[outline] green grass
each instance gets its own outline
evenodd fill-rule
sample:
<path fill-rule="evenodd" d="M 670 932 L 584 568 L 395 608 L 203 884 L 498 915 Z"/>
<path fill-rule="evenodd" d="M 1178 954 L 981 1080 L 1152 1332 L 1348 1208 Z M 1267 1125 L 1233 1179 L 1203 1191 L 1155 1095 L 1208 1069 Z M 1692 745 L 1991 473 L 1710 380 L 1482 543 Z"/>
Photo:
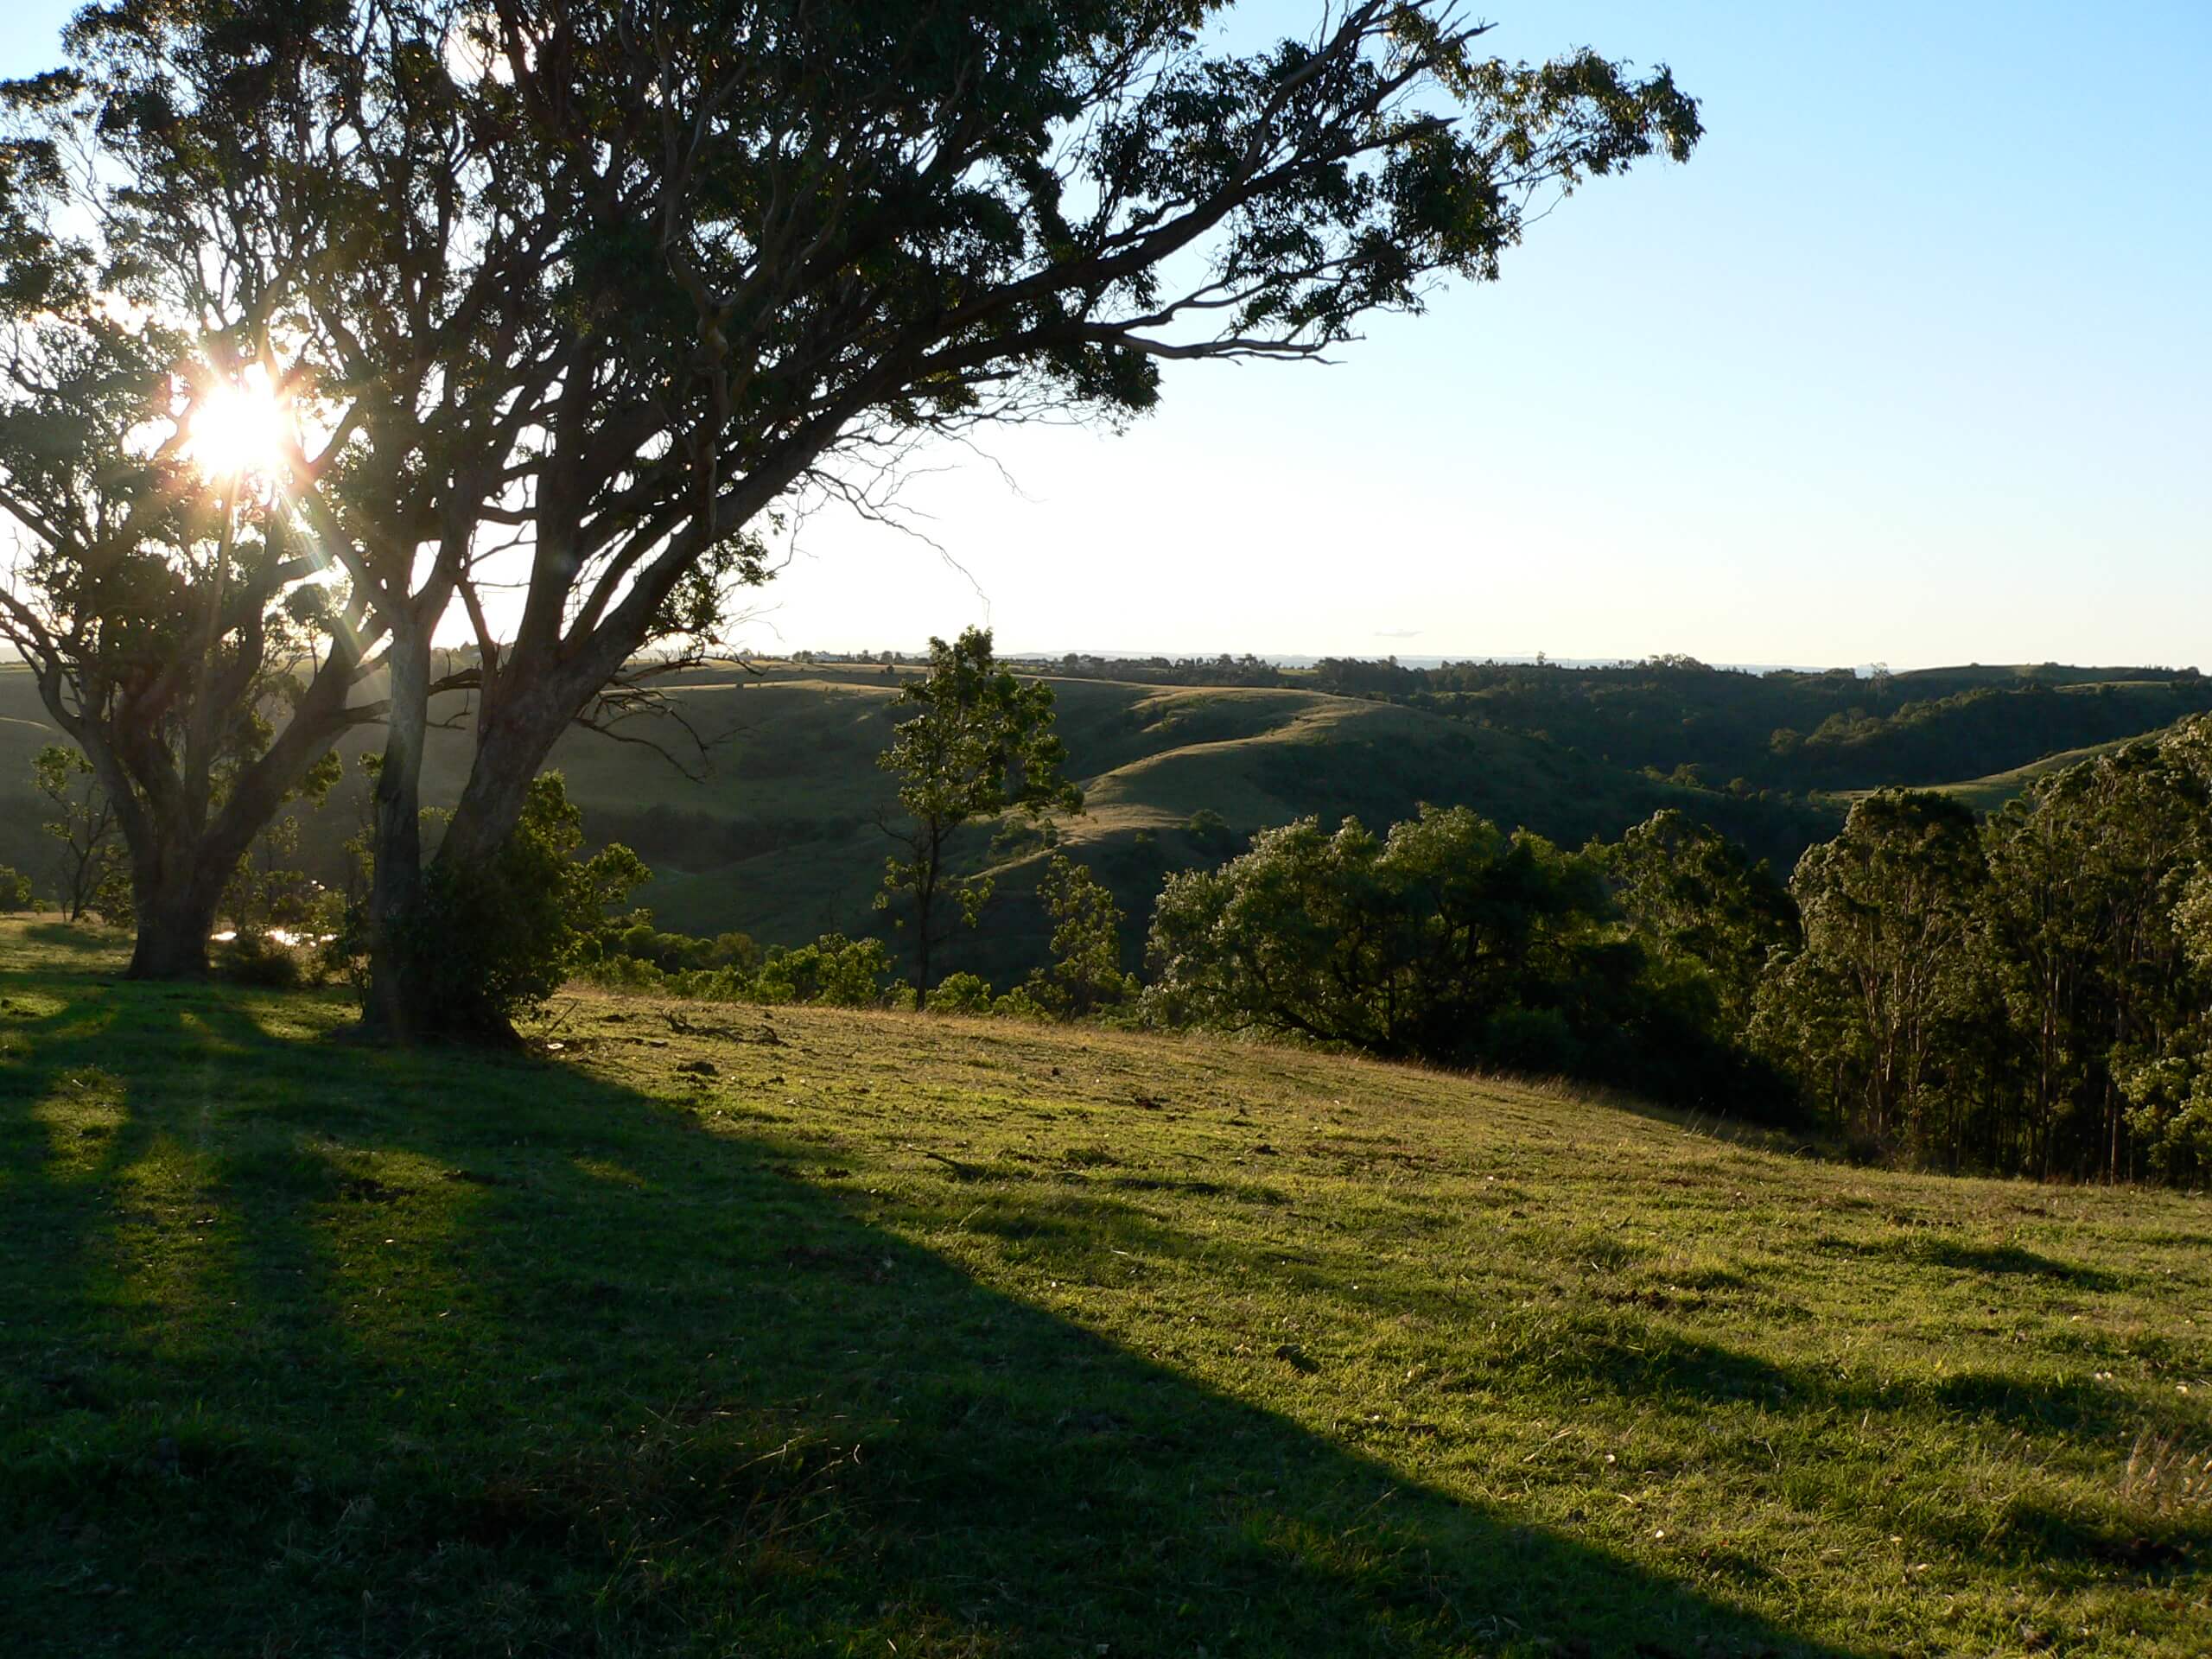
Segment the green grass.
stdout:
<path fill-rule="evenodd" d="M 2143 734 L 2055 753 L 2022 766 L 1972 779 L 1919 786 L 1951 797 L 1984 814 L 1996 813 L 2043 778 L 2113 753 L 2137 742 L 2155 741 L 2174 728 L 2163 728 Z M 1839 799 L 1859 800 L 1876 792 L 1871 789 L 1836 792 Z"/>
<path fill-rule="evenodd" d="M 2112 753 L 2136 742 L 2156 739 L 2161 733 L 2154 732 L 2056 753 L 2025 765 L 1974 779 L 1929 786 L 1936 792 L 1953 797 L 1984 814 L 1999 811 L 2009 802 L 2020 796 L 2042 778 Z M 1860 798 L 1872 791 L 1851 791 L 1850 798 Z"/>
<path fill-rule="evenodd" d="M 532 1055 L 385 1054 L 343 1043 L 340 998 L 122 982 L 115 945 L 46 925 L 0 924 L 0 1608 L 12 1654 L 1676 1655 L 2202 1654 L 2212 1620 L 2212 1206 L 2189 1195 L 1947 1181 L 1853 1170 L 1553 1091 L 1253 1046 L 916 1016 L 660 1005 L 580 992 L 556 1002 Z"/>

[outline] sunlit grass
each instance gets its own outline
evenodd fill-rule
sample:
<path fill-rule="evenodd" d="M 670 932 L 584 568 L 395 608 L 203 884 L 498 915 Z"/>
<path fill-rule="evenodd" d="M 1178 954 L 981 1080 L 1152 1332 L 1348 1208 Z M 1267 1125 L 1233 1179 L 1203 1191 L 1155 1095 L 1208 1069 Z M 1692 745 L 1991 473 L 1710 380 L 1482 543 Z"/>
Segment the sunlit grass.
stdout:
<path fill-rule="evenodd" d="M 580 993 L 550 1010 L 556 1059 L 381 1054 L 337 1041 L 342 999 L 115 982 L 112 959 L 0 928 L 0 1600 L 31 1653 L 1335 1654 L 2200 1654 L 2212 1532 L 2212 1210 L 2197 1197 L 1904 1178 L 1817 1162 L 1544 1090 L 1236 1046 L 897 1015 L 744 1010 L 721 1038 L 677 1034 L 652 1004 Z"/>

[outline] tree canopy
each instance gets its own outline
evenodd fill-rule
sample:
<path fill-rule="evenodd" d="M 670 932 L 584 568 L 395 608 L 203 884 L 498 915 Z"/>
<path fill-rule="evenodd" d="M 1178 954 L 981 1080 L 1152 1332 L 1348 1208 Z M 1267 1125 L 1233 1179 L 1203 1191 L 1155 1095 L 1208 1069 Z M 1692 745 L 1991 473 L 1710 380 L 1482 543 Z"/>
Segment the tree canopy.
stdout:
<path fill-rule="evenodd" d="M 1663 68 L 1639 77 L 1587 50 L 1533 67 L 1487 58 L 1446 5 L 1375 1 L 1321 10 L 1313 34 L 1244 53 L 1216 44 L 1204 0 L 1077 0 L 987 8 L 857 0 L 792 7 L 725 0 L 665 7 L 541 0 L 190 0 L 87 6 L 71 29 L 68 68 L 6 88 L 8 210 L 0 287 L 27 308 L 98 291 L 153 308 L 223 374 L 253 366 L 308 410 L 284 486 L 385 648 L 391 738 L 379 782 L 379 911 L 390 925 L 420 895 L 416 798 L 433 633 L 457 603 L 471 635 L 475 760 L 439 859 L 484 860 L 518 822 L 530 777 L 652 639 L 710 639 L 736 588 L 763 576 L 777 517 L 811 490 L 861 499 L 921 440 L 1053 411 L 1126 420 L 1157 400 L 1163 360 L 1316 355 L 1347 342 L 1370 311 L 1419 308 L 1435 274 L 1483 279 L 1557 194 L 1657 152 L 1682 159 L 1700 137 L 1696 109 Z"/>
<path fill-rule="evenodd" d="M 899 724 L 878 764 L 899 775 L 899 821 L 884 826 L 906 849 L 907 856 L 890 858 L 878 904 L 910 931 L 917 966 L 916 994 L 926 1005 L 936 946 L 945 937 L 947 901 L 968 925 L 974 925 L 993 888 L 988 877 L 953 878 L 954 838 L 966 825 L 1013 810 L 1033 818 L 1051 810 L 1080 810 L 1082 792 L 1059 775 L 1066 749 L 1053 732 L 1052 692 L 1043 682 L 1022 680 L 995 663 L 990 631 L 970 627 L 952 642 L 931 639 L 930 673 L 902 688 L 896 704 L 916 712 Z"/>

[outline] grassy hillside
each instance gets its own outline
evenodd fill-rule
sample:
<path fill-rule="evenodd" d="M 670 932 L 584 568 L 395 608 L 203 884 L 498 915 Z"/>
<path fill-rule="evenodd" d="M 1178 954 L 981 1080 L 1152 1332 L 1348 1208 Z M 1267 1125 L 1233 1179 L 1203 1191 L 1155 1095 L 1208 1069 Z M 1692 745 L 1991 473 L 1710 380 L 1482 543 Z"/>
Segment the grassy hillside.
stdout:
<path fill-rule="evenodd" d="M 1478 689 L 1436 697 L 1434 709 L 1296 686 L 1236 689 L 1054 677 L 1061 729 L 1091 810 L 1060 828 L 1065 849 L 1103 876 L 1131 919 L 1125 944 L 1133 967 L 1154 896 L 1167 874 L 1222 856 L 1185 830 L 1197 811 L 1218 812 L 1238 836 L 1312 812 L 1330 823 L 1352 813 L 1376 828 L 1410 815 L 1421 801 L 1468 805 L 1509 826 L 1526 825 L 1568 844 L 1619 833 L 1663 805 L 1680 805 L 1788 871 L 1804 846 L 1833 832 L 1840 813 L 1798 800 L 1681 787 L 1600 757 L 1726 760 L 1735 751 L 1864 785 L 1967 777 L 1948 788 L 1981 806 L 1999 804 L 2035 776 L 2166 722 L 2212 695 L 2200 680 L 2160 671 L 2041 667 L 1921 671 L 1878 683 L 1848 676 L 1746 676 L 1688 665 L 1592 671 L 1478 664 L 1463 671 Z M 770 944 L 883 929 L 871 905 L 890 846 L 877 823 L 893 806 L 895 782 L 874 764 L 889 739 L 900 672 L 782 664 L 759 676 L 729 669 L 695 671 L 673 686 L 675 716 L 641 719 L 624 729 L 639 743 L 575 733 L 555 751 L 594 837 L 628 842 L 657 872 L 641 899 L 666 926 L 701 934 L 741 929 Z M 943 959 L 1007 983 L 1043 959 L 1050 931 L 1033 893 L 1048 855 L 1033 843 L 995 846 L 987 827 L 971 833 L 961 851 L 967 868 L 996 868 L 999 893 L 982 932 L 957 937 Z M 48 861 L 27 777 L 29 755 L 48 736 L 27 674 L 0 668 L 0 861 L 41 870 Z M 308 828 L 308 863 L 327 881 L 341 877 L 340 844 L 359 823 L 359 775 Z M 466 775 L 467 734 L 434 731 L 424 774 L 429 802 L 450 803 Z M 1794 759 L 1769 751 L 1770 727 L 1785 717 L 1808 721 Z M 690 775 L 653 753 L 654 742 L 684 757 Z"/>
<path fill-rule="evenodd" d="M 1061 826 L 1067 850 L 1097 870 L 1129 914 L 1132 963 L 1158 887 L 1170 871 L 1214 860 L 1183 829 L 1201 808 L 1217 811 L 1240 836 L 1313 812 L 1332 823 L 1350 813 L 1378 828 L 1411 815 L 1421 802 L 1470 805 L 1509 826 L 1526 825 L 1567 843 L 1618 834 L 1666 804 L 1714 814 L 1785 865 L 1828 823 L 1818 812 L 1763 817 L 1755 804 L 1672 786 L 1528 737 L 1394 706 L 1303 690 L 1178 688 L 1071 679 L 1052 681 L 1072 772 L 1090 795 L 1090 812 Z M 797 943 L 833 928 L 857 934 L 881 925 L 870 905 L 891 846 L 876 821 L 894 808 L 896 781 L 874 765 L 890 737 L 898 677 L 785 665 L 759 677 L 732 671 L 692 673 L 673 685 L 674 716 L 642 718 L 622 728 L 636 743 L 575 733 L 553 754 L 594 837 L 626 841 L 653 867 L 657 879 L 639 896 L 664 925 L 701 934 L 738 928 L 768 942 Z M 1033 895 L 1046 855 L 1015 848 L 992 853 L 989 829 L 972 832 L 964 849 L 969 866 L 1004 865 L 986 930 L 956 941 L 945 961 L 1009 980 L 1044 957 L 1050 929 Z M 27 675 L 0 670 L 0 810 L 14 805 L 27 860 L 41 856 L 26 776 L 30 752 L 46 740 Z M 432 732 L 423 773 L 426 801 L 449 804 L 465 780 L 469 739 L 458 729 Z M 309 853 L 327 880 L 343 868 L 336 849 L 357 828 L 358 779 L 308 828 Z M 657 757 L 650 743 L 682 756 L 695 777 Z"/>
<path fill-rule="evenodd" d="M 2059 665 L 1929 670 L 1866 678 L 1848 670 L 1754 675 L 1677 658 L 1597 668 L 1541 664 L 1457 664 L 1422 671 L 1376 663 L 1324 663 L 1315 671 L 1317 688 L 1380 697 L 1544 738 L 1601 759 L 1670 774 L 1687 766 L 1709 784 L 1740 779 L 1762 788 L 1800 792 L 1872 788 L 1929 777 L 1972 777 L 2027 764 L 2052 753 L 2144 733 L 2212 709 L 2212 683 L 2193 670 L 2070 668 Z"/>
<path fill-rule="evenodd" d="M 2007 803 L 2022 795 L 2039 779 L 2094 759 L 2144 739 L 2133 737 L 2057 753 L 2022 766 L 1964 781 L 1924 785 L 1934 791 L 1952 796 L 1983 814 L 1999 811 Z M 1849 798 L 1859 798 L 1872 791 L 1851 791 Z M 2158 733 L 2144 734 L 2145 738 L 2155 738 Z"/>
<path fill-rule="evenodd" d="M 57 928 L 0 931 L 0 1595 L 14 1653 L 1134 1655 L 2196 1655 L 2212 1623 L 2212 1211 L 2202 1198 L 1908 1179 L 1810 1161 L 1544 1090 L 1265 1049 L 912 1016 L 670 1008 L 587 993 L 561 998 L 531 1056 L 393 1055 L 338 1045 L 336 999 L 117 982 L 113 950 Z"/>
<path fill-rule="evenodd" d="M 1785 863 L 1827 823 L 1815 812 L 1765 821 L 1752 804 L 1672 786 L 1522 735 L 1395 706 L 1303 690 L 1166 688 L 1076 679 L 1054 681 L 1060 731 L 1089 803 L 1086 815 L 1058 825 L 1064 850 L 1096 868 L 1132 918 L 1131 953 L 1167 873 L 1216 859 L 1185 828 L 1202 809 L 1218 813 L 1239 836 L 1313 813 L 1330 823 L 1351 814 L 1378 828 L 1411 815 L 1421 802 L 1469 805 L 1509 826 L 1526 825 L 1569 844 L 1618 834 L 1664 804 L 1728 816 L 1738 833 L 1765 834 Z M 690 683 L 678 694 L 688 720 L 716 738 L 709 778 L 694 786 L 664 766 L 649 775 L 638 751 L 575 738 L 557 756 L 594 830 L 636 846 L 659 876 L 644 897 L 667 924 L 699 932 L 736 927 L 772 941 L 804 938 L 831 926 L 858 933 L 874 924 L 869 906 L 889 847 L 874 820 L 892 808 L 896 782 L 874 766 L 892 728 L 896 680 L 879 676 Z M 983 932 L 955 942 L 946 962 L 1007 978 L 1042 958 L 1050 929 L 1032 896 L 1046 854 L 988 850 L 989 831 L 975 831 L 967 844 L 969 865 L 999 864 L 1000 894 Z"/>

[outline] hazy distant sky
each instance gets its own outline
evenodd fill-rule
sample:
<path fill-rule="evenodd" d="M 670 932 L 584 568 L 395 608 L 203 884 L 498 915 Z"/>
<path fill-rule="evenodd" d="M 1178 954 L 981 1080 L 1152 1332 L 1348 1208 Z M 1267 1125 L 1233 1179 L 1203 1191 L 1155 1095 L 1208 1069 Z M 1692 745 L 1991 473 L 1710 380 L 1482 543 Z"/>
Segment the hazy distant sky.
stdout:
<path fill-rule="evenodd" d="M 760 646 L 902 647 L 988 618 L 1003 647 L 1600 657 L 1679 650 L 1712 660 L 1907 665 L 1968 660 L 2212 663 L 2212 133 L 2202 112 L 2212 4 L 1664 3 L 1662 0 L 1535 0 L 1498 11 L 1494 50 L 1535 58 L 1579 44 L 1673 69 L 1702 104 L 1707 137 L 1692 162 L 1594 182 L 1534 230 L 1494 285 L 1452 287 L 1421 318 L 1378 320 L 1338 365 L 1171 368 L 1162 410 L 1120 438 L 1069 429 L 1010 432 L 990 447 L 1014 480 L 955 454 L 906 494 L 966 574 L 897 533 L 825 516 L 810 522 L 751 637 Z M 0 18 L 0 73 L 48 62 L 66 4 L 9 0 Z M 1240 28 L 1304 29 L 1315 0 L 1262 0 Z"/>

